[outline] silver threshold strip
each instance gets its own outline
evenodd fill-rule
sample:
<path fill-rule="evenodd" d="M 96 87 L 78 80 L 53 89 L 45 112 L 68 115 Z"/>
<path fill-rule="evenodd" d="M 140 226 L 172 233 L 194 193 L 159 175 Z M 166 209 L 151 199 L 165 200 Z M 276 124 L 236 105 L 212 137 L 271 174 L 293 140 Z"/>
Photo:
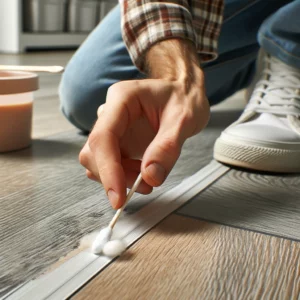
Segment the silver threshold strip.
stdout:
<path fill-rule="evenodd" d="M 143 208 L 134 214 L 126 216 L 116 224 L 112 238 L 117 239 L 121 238 L 126 244 L 128 248 L 131 245 L 162 220 L 215 181 L 227 172 L 229 168 L 214 161 L 193 175 L 183 180 L 179 185 L 159 196 Z M 42 275 L 38 278 L 28 282 L 20 286 L 1 299 L 5 300 L 14 300 L 18 299 L 27 300 L 32 300 L 51 299 L 55 300 L 68 298 L 94 276 L 106 267 L 114 260 L 103 256 L 97 256 L 87 250 L 81 252 L 66 262 L 50 273 Z"/>

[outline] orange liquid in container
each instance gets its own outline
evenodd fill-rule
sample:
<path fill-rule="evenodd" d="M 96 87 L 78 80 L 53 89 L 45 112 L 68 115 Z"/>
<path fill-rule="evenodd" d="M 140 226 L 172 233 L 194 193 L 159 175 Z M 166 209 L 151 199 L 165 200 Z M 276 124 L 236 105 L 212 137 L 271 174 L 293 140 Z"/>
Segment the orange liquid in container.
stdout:
<path fill-rule="evenodd" d="M 9 101 L 5 104 L 1 104 L 0 100 L 0 152 L 4 152 L 16 150 L 28 147 L 31 143 L 32 117 L 33 105 L 32 98 L 28 96 L 29 100 L 22 103 L 20 103 L 20 95 L 18 95 L 18 103 L 13 103 L 16 101 Z M 12 97 L 12 95 L 7 95 L 4 97 Z M 22 98 L 26 95 L 27 97 L 26 93 Z"/>
<path fill-rule="evenodd" d="M 17 72 L 0 72 L 0 152 L 7 152 L 22 149 L 30 146 L 31 142 L 32 121 L 33 107 L 33 94 L 31 91 L 37 89 L 38 84 L 36 75 L 31 73 Z"/>

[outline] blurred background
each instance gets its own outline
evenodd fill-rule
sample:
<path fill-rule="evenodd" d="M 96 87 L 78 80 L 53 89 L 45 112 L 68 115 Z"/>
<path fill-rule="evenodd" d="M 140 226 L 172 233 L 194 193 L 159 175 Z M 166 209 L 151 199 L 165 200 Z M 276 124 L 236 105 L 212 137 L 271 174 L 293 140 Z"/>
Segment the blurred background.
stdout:
<path fill-rule="evenodd" d="M 49 50 L 62 48 L 65 49 L 77 48 L 84 40 L 87 36 L 105 16 L 111 9 L 117 5 L 118 0 L 0 0 L 0 52 L 11 53 L 21 53 L 29 50 L 42 49 Z"/>

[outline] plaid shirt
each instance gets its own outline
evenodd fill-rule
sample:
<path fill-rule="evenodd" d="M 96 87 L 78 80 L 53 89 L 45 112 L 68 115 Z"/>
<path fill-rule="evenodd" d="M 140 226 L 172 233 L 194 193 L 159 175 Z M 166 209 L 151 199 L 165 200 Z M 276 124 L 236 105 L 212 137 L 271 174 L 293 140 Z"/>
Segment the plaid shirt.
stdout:
<path fill-rule="evenodd" d="M 178 38 L 187 39 L 193 41 L 200 56 L 200 61 L 205 62 L 216 59 L 217 55 L 217 45 L 223 14 L 223 0 L 171 0 L 167 1 L 157 0 L 120 0 L 122 11 L 122 23 L 121 23 L 123 39 L 129 52 L 131 59 L 138 69 L 144 71 L 143 67 L 144 53 L 156 42 L 171 38 Z"/>

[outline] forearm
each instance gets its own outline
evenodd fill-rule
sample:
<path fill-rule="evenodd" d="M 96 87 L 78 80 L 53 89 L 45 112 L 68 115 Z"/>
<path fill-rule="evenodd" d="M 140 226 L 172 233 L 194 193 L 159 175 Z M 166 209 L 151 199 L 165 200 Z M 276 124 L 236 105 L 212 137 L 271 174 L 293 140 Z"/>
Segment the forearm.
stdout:
<path fill-rule="evenodd" d="M 122 9 L 122 35 L 130 56 L 133 62 L 141 72 L 146 72 L 145 54 L 151 47 L 159 42 L 171 39 L 179 39 L 193 42 L 202 61 L 209 61 L 217 58 L 217 42 L 221 26 L 223 10 L 223 0 L 171 0 L 167 1 L 157 0 L 145 0 L 141 1 L 131 0 L 123 0 L 121 5 Z"/>

